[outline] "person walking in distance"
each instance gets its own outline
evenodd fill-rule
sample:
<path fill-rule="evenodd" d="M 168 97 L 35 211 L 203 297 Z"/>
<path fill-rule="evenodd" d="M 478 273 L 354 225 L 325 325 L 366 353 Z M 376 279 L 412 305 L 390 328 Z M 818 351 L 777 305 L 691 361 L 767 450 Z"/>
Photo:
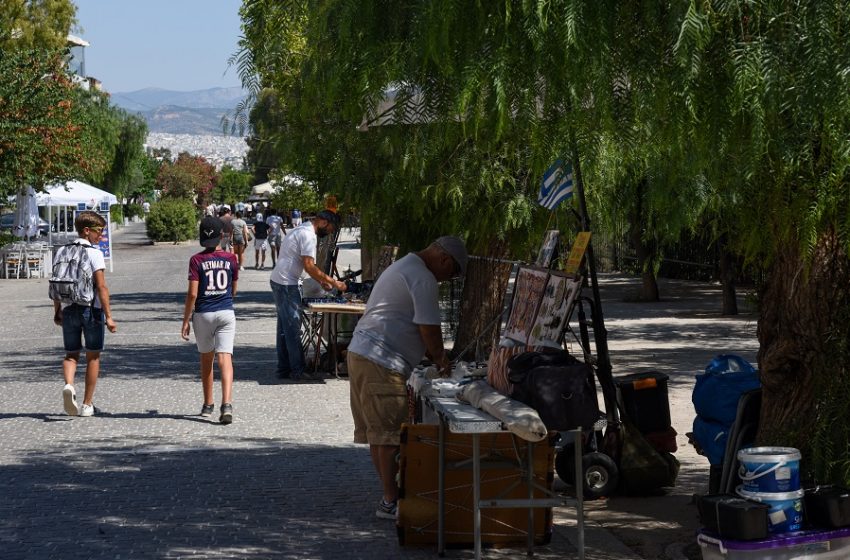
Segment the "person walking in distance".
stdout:
<path fill-rule="evenodd" d="M 335 288 L 343 292 L 346 287 L 345 283 L 334 279 L 319 269 L 315 263 L 318 237 L 324 237 L 335 232 L 339 224 L 337 215 L 324 209 L 313 219 L 290 231 L 283 239 L 279 257 L 271 275 L 270 281 L 277 312 L 276 346 L 277 350 L 277 375 L 281 378 L 290 378 L 294 380 L 309 380 L 313 378 L 305 371 L 306 364 L 301 345 L 301 314 L 302 300 L 301 277 L 304 272 L 321 284 L 324 289 L 329 290 Z"/>
<path fill-rule="evenodd" d="M 244 253 L 249 237 L 249 232 L 246 221 L 243 218 L 242 211 L 237 211 L 234 218 L 231 222 L 231 230 L 233 251 L 237 258 L 240 270 L 244 270 Z"/>
<path fill-rule="evenodd" d="M 49 288 L 50 295 L 54 302 L 54 323 L 62 328 L 64 349 L 66 353 L 63 362 L 63 375 L 65 383 L 62 393 L 64 409 L 68 415 L 86 417 L 95 416 L 96 410 L 92 402 L 100 369 L 100 355 L 104 348 L 105 328 L 112 333 L 117 332 L 117 326 L 112 317 L 108 287 L 106 282 L 104 257 L 97 244 L 106 225 L 105 219 L 94 211 L 83 211 L 76 216 L 75 225 L 79 238 L 72 243 L 58 249 L 54 257 L 54 266 Z M 85 389 L 82 405 L 78 404 L 74 383 L 76 370 L 83 344 L 85 340 L 86 360 Z"/>
<path fill-rule="evenodd" d="M 193 325 L 197 347 L 200 354 L 200 373 L 204 398 L 201 413 L 201 417 L 210 417 L 214 411 L 213 378 L 213 361 L 217 358 L 221 379 L 222 398 L 219 419 L 222 424 L 230 424 L 233 419 L 232 394 L 233 376 L 232 356 L 236 329 L 236 321 L 233 303 L 237 290 L 239 268 L 236 256 L 220 249 L 224 223 L 218 218 L 210 216 L 203 219 L 199 229 L 200 243 L 204 250 L 192 256 L 189 263 L 188 289 L 185 301 L 181 335 L 184 340 L 188 340 Z"/>
<path fill-rule="evenodd" d="M 272 268 L 275 265 L 284 232 L 283 231 L 283 219 L 279 213 L 276 213 L 274 209 L 270 208 L 265 221 L 269 226 L 268 239 L 268 244 L 270 252 Z"/>
<path fill-rule="evenodd" d="M 401 426 L 408 416 L 406 381 L 414 367 L 426 356 L 434 362 L 444 376 L 449 374 L 449 361 L 443 345 L 437 283 L 464 275 L 467 262 L 467 250 L 458 237 L 445 236 L 439 238 L 422 251 L 410 253 L 387 268 L 375 283 L 363 315 L 359 320 L 348 348 L 347 361 L 350 384 L 350 402 L 354 425 L 354 443 L 369 444 L 371 459 L 380 479 L 383 495 L 376 511 L 377 518 L 396 519 L 399 490 L 396 481 L 398 466 L 395 459 L 399 449 Z"/>
<path fill-rule="evenodd" d="M 265 261 L 269 228 L 268 224 L 264 220 L 262 213 L 257 213 L 252 229 L 255 240 L 254 246 L 255 248 L 255 269 L 263 269 Z"/>
<path fill-rule="evenodd" d="M 233 216 L 230 207 L 227 205 L 223 205 L 219 211 L 219 216 L 224 225 L 220 246 L 224 251 L 233 252 L 233 246 L 232 242 L 233 232 L 232 222 Z"/>

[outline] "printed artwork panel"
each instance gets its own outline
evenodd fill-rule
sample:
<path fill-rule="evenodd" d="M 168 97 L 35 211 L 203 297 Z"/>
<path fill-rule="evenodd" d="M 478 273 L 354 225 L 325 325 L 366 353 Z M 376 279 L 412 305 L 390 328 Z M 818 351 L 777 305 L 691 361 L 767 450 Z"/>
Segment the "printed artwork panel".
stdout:
<path fill-rule="evenodd" d="M 546 287 L 546 279 L 549 272 L 527 268 L 522 268 L 518 271 L 516 279 L 511 313 L 505 329 L 504 337 L 523 343 L 527 342 L 533 326 L 538 307 Z"/>
<path fill-rule="evenodd" d="M 559 348 L 558 340 L 568 318 L 568 313 L 579 291 L 580 283 L 566 276 L 553 274 L 548 278 L 542 298 L 528 341 L 528 345 Z"/>

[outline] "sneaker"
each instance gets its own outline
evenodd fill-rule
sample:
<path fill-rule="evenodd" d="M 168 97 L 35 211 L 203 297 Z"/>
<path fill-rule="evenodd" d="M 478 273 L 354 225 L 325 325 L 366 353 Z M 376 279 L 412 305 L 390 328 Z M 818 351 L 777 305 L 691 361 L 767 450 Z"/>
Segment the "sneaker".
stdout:
<path fill-rule="evenodd" d="M 397 506 L 397 501 L 387 503 L 382 498 L 376 511 L 376 517 L 384 519 L 396 520 L 398 511 Z"/>
<path fill-rule="evenodd" d="M 89 417 L 94 416 L 97 411 L 93 405 L 94 404 L 83 404 L 79 412 L 79 416 L 84 417 Z"/>
<path fill-rule="evenodd" d="M 233 419 L 233 411 L 231 403 L 221 404 L 220 411 L 221 411 L 220 418 L 220 423 L 225 425 L 232 423 Z"/>
<path fill-rule="evenodd" d="M 74 386 L 70 384 L 66 384 L 63 389 L 62 393 L 63 397 L 64 409 L 67 414 L 72 416 L 76 416 L 80 414 L 79 406 L 76 399 L 76 395 Z"/>
<path fill-rule="evenodd" d="M 200 416 L 205 417 L 209 417 L 213 414 L 214 410 L 214 404 L 204 404 L 201 411 Z"/>
<path fill-rule="evenodd" d="M 244 266 L 240 266 L 239 269 L 240 271 L 244 271 L 245 270 Z"/>

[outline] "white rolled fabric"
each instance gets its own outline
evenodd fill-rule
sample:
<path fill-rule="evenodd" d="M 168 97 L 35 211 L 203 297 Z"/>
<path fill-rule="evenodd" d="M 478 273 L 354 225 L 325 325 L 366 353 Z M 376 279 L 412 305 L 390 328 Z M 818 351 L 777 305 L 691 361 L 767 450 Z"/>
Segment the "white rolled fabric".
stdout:
<path fill-rule="evenodd" d="M 498 392 L 484 380 L 478 380 L 463 386 L 458 394 L 457 398 L 485 411 L 501 421 L 510 432 L 527 441 L 537 442 L 546 438 L 548 431 L 536 410 L 518 401 L 512 399 Z"/>

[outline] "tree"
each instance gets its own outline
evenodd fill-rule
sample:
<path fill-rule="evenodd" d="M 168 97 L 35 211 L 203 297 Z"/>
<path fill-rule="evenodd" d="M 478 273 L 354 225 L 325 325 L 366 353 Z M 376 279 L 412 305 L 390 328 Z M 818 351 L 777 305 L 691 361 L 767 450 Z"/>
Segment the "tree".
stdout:
<path fill-rule="evenodd" d="M 251 195 L 252 177 L 250 172 L 243 171 L 235 169 L 230 166 L 224 166 L 219 173 L 216 186 L 212 193 L 212 201 L 219 203 L 225 203 L 232 204 L 238 201 L 246 200 Z"/>
<path fill-rule="evenodd" d="M 285 177 L 276 177 L 279 173 L 273 172 L 271 176 L 277 185 L 270 204 L 275 208 L 289 211 L 294 209 L 298 209 L 304 213 L 314 213 L 323 209 L 322 202 L 315 186 L 303 181 L 295 181 L 289 180 Z"/>
<path fill-rule="evenodd" d="M 28 50 L 22 51 L 0 49 L 0 120 L 0 196 L 9 196 L 28 184 L 39 190 L 52 182 L 76 178 L 96 167 L 99 162 L 88 159 L 84 149 L 86 123 L 77 106 L 79 99 L 77 90 L 64 71 L 62 57 L 58 52 Z"/>
<path fill-rule="evenodd" d="M 0 51 L 22 50 L 35 48 L 56 51 L 65 47 L 69 30 L 75 22 L 76 7 L 71 0 L 0 0 Z"/>
<path fill-rule="evenodd" d="M 245 43 L 258 83 L 275 90 L 287 130 L 278 147 L 286 167 L 315 182 L 323 192 L 338 191 L 364 210 L 364 224 L 402 241 L 403 250 L 438 232 L 465 232 L 475 253 L 502 239 L 511 255 L 522 255 L 538 239 L 547 217 L 533 202 L 541 172 L 558 156 L 582 165 L 592 213 L 623 225 L 630 215 L 640 241 L 662 243 L 712 220 L 718 235 L 736 234 L 724 242 L 736 252 L 771 269 L 760 291 L 759 360 L 765 392 L 759 441 L 798 446 L 811 461 L 805 465 L 817 480 L 850 478 L 850 428 L 844 420 L 850 413 L 850 194 L 848 187 L 850 114 L 850 44 L 844 39 L 850 16 L 842 0 L 801 0 L 792 7 L 778 0 L 690 3 L 563 0 L 460 3 L 450 0 L 413 4 L 254 0 L 243 5 Z M 364 118 L 377 126 L 357 135 Z"/>
<path fill-rule="evenodd" d="M 174 163 L 164 161 L 157 174 L 156 185 L 161 190 L 163 199 L 179 199 L 193 201 L 198 208 L 205 208 L 209 203 L 209 195 L 215 186 L 217 178 L 216 169 L 201 156 L 193 156 L 184 152 L 179 154 Z"/>

